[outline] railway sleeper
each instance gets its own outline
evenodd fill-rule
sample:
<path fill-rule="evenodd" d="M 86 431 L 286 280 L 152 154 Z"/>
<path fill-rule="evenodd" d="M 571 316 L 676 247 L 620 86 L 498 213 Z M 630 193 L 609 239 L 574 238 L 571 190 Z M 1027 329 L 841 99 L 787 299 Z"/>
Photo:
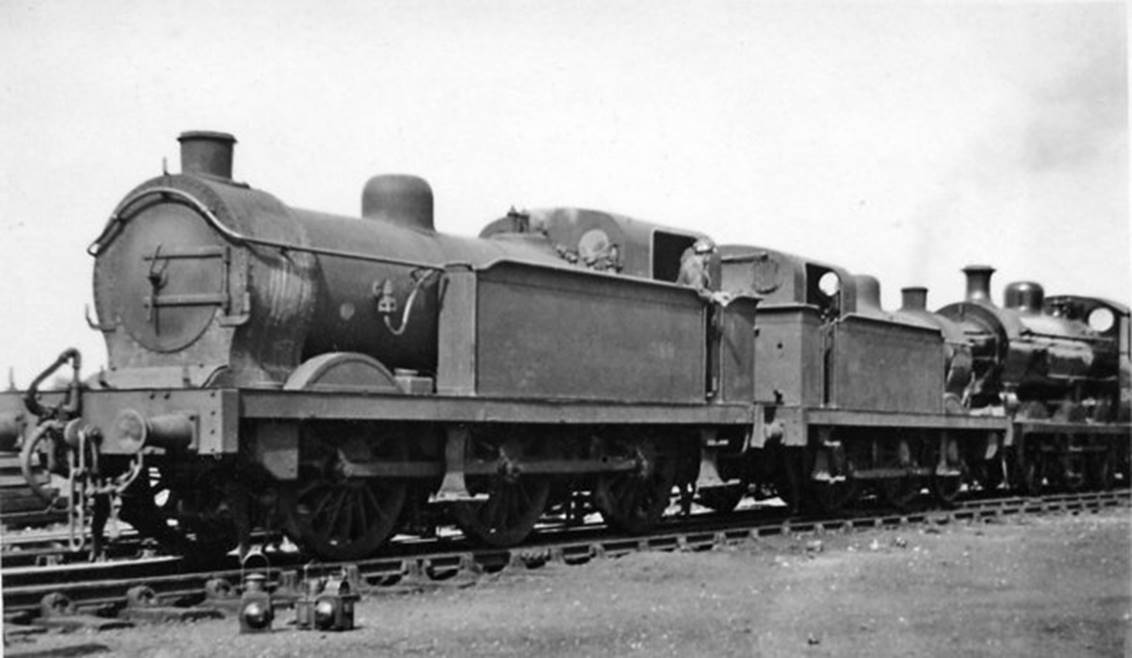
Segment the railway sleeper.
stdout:
<path fill-rule="evenodd" d="M 144 586 L 136 586 L 129 589 L 126 593 L 126 607 L 122 609 L 119 615 L 128 621 L 152 624 L 162 624 L 168 622 L 195 622 L 201 619 L 224 619 L 224 614 L 221 610 L 211 606 L 164 606 L 158 601 L 156 592 L 151 588 Z"/>
<path fill-rule="evenodd" d="M 98 631 L 133 627 L 133 623 L 127 620 L 108 618 L 87 614 L 79 613 L 71 599 L 64 594 L 57 592 L 45 595 L 40 602 L 40 615 L 35 622 L 37 626 L 69 632 L 80 630 Z"/>

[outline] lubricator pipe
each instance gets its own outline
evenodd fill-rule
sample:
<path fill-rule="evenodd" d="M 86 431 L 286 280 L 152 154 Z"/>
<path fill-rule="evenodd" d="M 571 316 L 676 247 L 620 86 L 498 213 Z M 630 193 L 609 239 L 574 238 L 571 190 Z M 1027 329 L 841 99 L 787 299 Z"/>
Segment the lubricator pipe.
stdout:
<path fill-rule="evenodd" d="M 411 291 L 404 305 L 404 309 L 399 327 L 394 328 L 391 323 L 388 315 L 384 316 L 383 320 L 386 326 L 391 333 L 396 336 L 401 336 L 407 328 L 415 299 L 418 293 L 424 284 L 436 274 L 436 270 L 432 270 L 417 278 Z"/>

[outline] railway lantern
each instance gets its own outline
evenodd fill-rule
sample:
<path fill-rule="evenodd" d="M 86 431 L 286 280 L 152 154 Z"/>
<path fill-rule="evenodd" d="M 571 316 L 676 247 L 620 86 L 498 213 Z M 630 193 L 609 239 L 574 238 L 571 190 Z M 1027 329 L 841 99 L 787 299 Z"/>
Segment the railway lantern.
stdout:
<path fill-rule="evenodd" d="M 240 633 L 251 633 L 270 632 L 274 614 L 270 595 L 264 588 L 265 575 L 258 573 L 254 573 L 247 576 L 245 580 L 245 589 L 242 595 L 238 617 L 240 625 Z"/>
<path fill-rule="evenodd" d="M 329 579 L 322 591 L 315 600 L 313 612 L 314 624 L 317 629 L 337 631 L 352 630 L 354 626 L 354 610 L 356 601 L 361 597 L 352 591 L 348 580 L 341 576 L 336 576 Z"/>

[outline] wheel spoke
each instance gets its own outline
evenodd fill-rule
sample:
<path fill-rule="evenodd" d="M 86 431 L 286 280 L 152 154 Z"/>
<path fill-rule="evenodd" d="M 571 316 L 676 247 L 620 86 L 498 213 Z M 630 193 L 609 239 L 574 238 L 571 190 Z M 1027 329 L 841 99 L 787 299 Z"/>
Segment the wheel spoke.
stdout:
<path fill-rule="evenodd" d="M 332 492 L 327 487 L 321 487 L 315 490 L 317 491 L 321 491 L 321 495 L 316 498 L 317 502 L 313 510 L 309 513 L 311 517 L 316 519 L 320 517 L 323 513 L 332 496 Z"/>
<path fill-rule="evenodd" d="M 484 503 L 486 513 L 483 517 L 484 525 L 488 531 L 497 530 L 502 524 L 505 501 L 500 500 L 501 495 L 498 488 L 489 495 L 489 500 Z"/>
<path fill-rule="evenodd" d="M 388 518 L 388 515 L 380 503 L 376 495 L 371 487 L 367 486 L 363 488 L 366 498 L 373 510 L 377 518 L 382 521 Z"/>
<path fill-rule="evenodd" d="M 296 493 L 298 498 L 301 500 L 305 499 L 311 492 L 325 485 L 323 483 L 316 481 L 307 483 L 299 488 Z"/>
<path fill-rule="evenodd" d="M 526 508 L 522 504 L 519 488 L 519 484 L 507 488 L 505 495 L 506 506 L 505 504 L 506 513 L 503 524 L 506 527 L 522 522 L 524 512 Z"/>
<path fill-rule="evenodd" d="M 505 529 L 512 525 L 519 515 L 516 511 L 518 500 L 515 494 L 514 487 L 510 486 L 503 486 L 500 490 L 500 516 L 496 529 Z"/>
<path fill-rule="evenodd" d="M 342 520 L 340 527 L 339 537 L 344 541 L 354 540 L 355 536 L 353 533 L 354 529 L 354 519 L 358 498 L 357 493 L 347 489 L 343 494 L 343 508 L 340 508 L 340 512 L 344 510 L 344 514 L 341 514 Z"/>
<path fill-rule="evenodd" d="M 338 521 L 346 496 L 346 492 L 339 489 L 335 491 L 336 497 L 327 524 L 327 525 L 332 531 L 338 527 Z"/>
<path fill-rule="evenodd" d="M 363 490 L 355 498 L 355 504 L 354 508 L 357 515 L 357 525 L 360 529 L 356 536 L 363 537 L 368 533 L 369 525 L 369 514 L 367 513 L 368 487 L 363 487 Z"/>
<path fill-rule="evenodd" d="M 499 497 L 497 517 L 491 528 L 494 531 L 506 529 L 514 518 L 513 511 L 513 507 L 515 503 L 515 497 L 508 487 L 504 486 L 499 489 L 498 493 Z"/>

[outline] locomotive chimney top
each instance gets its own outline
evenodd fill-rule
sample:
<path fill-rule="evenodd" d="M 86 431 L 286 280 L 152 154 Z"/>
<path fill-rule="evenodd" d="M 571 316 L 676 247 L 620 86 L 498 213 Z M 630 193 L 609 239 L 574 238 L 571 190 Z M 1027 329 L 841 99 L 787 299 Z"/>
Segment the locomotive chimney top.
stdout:
<path fill-rule="evenodd" d="M 908 311 L 924 311 L 927 307 L 927 299 L 928 289 L 925 287 L 906 287 L 901 289 L 902 297 L 902 306 L 901 310 Z"/>
<path fill-rule="evenodd" d="M 233 148 L 237 140 L 234 136 L 228 133 L 209 131 L 185 131 L 178 137 L 181 147 L 181 168 L 183 174 L 201 174 L 227 180 L 232 180 Z"/>
<path fill-rule="evenodd" d="M 433 194 L 428 182 L 417 176 L 397 174 L 388 174 L 371 177 L 366 183 L 362 195 L 362 217 L 369 219 L 379 219 L 412 228 L 434 231 L 433 208 Z"/>
<path fill-rule="evenodd" d="M 993 267 L 986 265 L 969 265 L 961 270 L 966 274 L 967 280 L 967 286 L 966 301 L 973 302 L 984 302 L 988 304 L 992 303 L 990 295 L 990 281 L 992 274 L 996 271 Z"/>

